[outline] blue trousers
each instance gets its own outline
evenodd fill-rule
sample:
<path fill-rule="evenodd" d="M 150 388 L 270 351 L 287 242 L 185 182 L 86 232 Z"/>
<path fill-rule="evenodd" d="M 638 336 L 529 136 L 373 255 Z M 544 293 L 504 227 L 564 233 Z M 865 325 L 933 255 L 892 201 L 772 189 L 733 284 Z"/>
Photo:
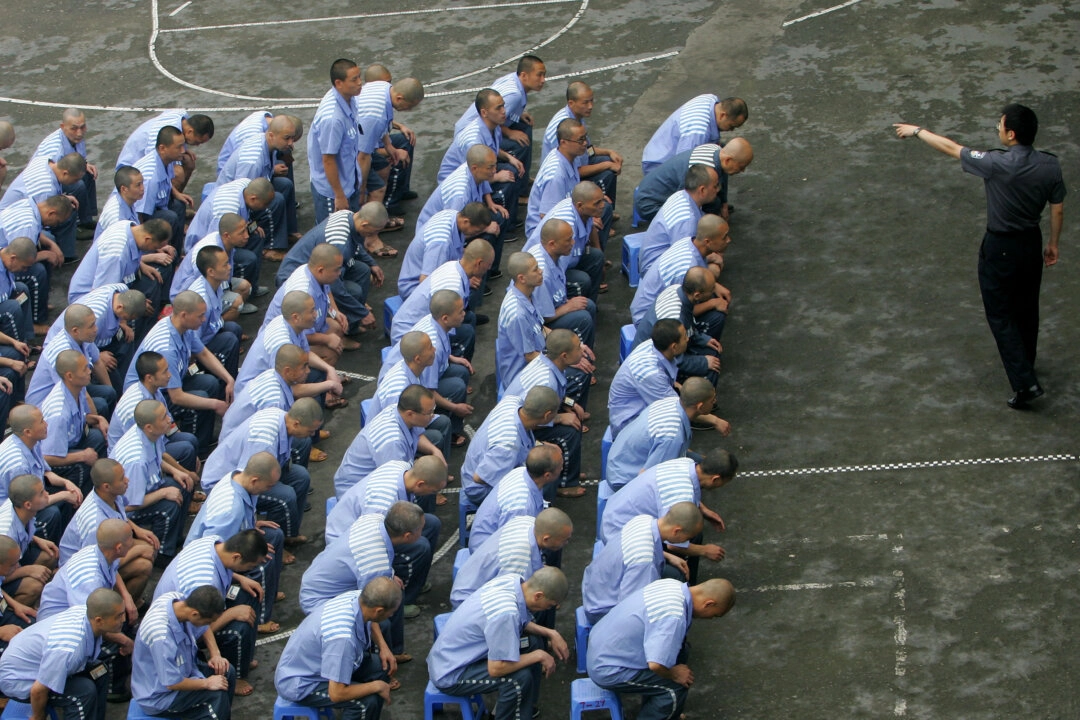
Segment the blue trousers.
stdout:
<path fill-rule="evenodd" d="M 258 512 L 265 513 L 268 520 L 278 523 L 284 533 L 284 537 L 294 537 L 300 534 L 300 527 L 303 515 L 302 509 L 307 500 L 311 479 L 307 468 L 297 464 L 288 463 L 282 469 L 281 481 L 257 497 L 256 507 Z"/>
<path fill-rule="evenodd" d="M 310 695 L 299 700 L 299 704 L 310 707 L 323 708 L 329 707 L 342 711 L 341 720 L 378 720 L 383 706 L 383 698 L 376 693 L 361 698 L 336 703 L 330 700 L 327 681 L 318 684 Z M 365 652 L 359 667 L 354 671 L 351 679 L 352 683 L 364 683 L 378 680 L 389 681 L 389 676 L 383 671 L 379 655 L 371 649 Z"/>

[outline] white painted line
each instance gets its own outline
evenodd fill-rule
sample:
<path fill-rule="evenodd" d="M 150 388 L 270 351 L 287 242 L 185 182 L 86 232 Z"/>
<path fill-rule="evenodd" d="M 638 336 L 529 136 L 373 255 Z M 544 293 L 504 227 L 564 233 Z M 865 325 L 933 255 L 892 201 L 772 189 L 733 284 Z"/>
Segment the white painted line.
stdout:
<path fill-rule="evenodd" d="M 371 382 L 378 379 L 375 377 L 359 374 L 341 370 L 337 370 L 338 375 L 343 375 L 349 378 L 363 382 Z"/>
<path fill-rule="evenodd" d="M 159 112 L 175 108 L 171 106 L 150 107 L 142 106 L 91 105 L 65 102 L 57 102 L 33 100 L 0 96 L 0 103 L 57 108 L 76 107 L 83 110 L 109 112 L 144 113 Z M 677 56 L 680 52 L 676 50 L 656 55 L 618 63 L 549 77 L 550 81 L 603 72 L 661 59 Z M 251 112 L 268 109 L 270 102 L 253 105 L 190 107 L 185 108 L 190 112 L 212 113 L 229 112 Z M 285 103 L 272 103 L 273 109 L 310 109 L 318 107 L 318 99 L 295 98 Z M 432 97 L 473 94 L 479 91 L 483 87 L 475 87 L 458 90 L 427 93 L 426 97 Z M 356 376 L 362 378 L 367 376 Z"/>
<path fill-rule="evenodd" d="M 739 473 L 740 478 L 782 477 L 876 472 L 917 469 L 930 469 L 954 467 L 1014 464 L 1044 462 L 1075 462 L 1080 459 L 1077 455 L 1063 453 L 1037 456 L 1015 456 L 995 458 L 981 458 L 917 461 L 875 464 L 770 470 L 753 470 Z"/>
<path fill-rule="evenodd" d="M 188 0 L 188 1 L 182 4 L 169 14 L 169 17 L 173 17 L 192 4 L 192 0 Z"/>
<path fill-rule="evenodd" d="M 160 34 L 219 30 L 224 29 L 262 27 L 364 19 L 435 14 L 453 12 L 572 3 L 579 2 L 579 0 L 526 0 L 522 2 L 506 2 L 484 5 L 477 5 L 446 7 L 415 10 L 316 17 L 310 18 L 196 26 L 179 28 L 162 29 Z M 177 11 L 169 15 L 175 15 Z"/>
<path fill-rule="evenodd" d="M 452 549 L 458 547 L 459 531 L 455 529 L 452 536 L 434 553 L 432 560 L 433 565 L 439 561 L 443 557 Z"/>
<path fill-rule="evenodd" d="M 835 11 L 855 4 L 862 0 L 848 0 L 841 4 L 828 8 L 782 23 L 782 27 L 786 27 L 790 25 L 821 16 Z"/>
<path fill-rule="evenodd" d="M 258 647 L 289 638 L 295 631 L 295 628 L 266 637 L 257 639 L 255 645 Z"/>
<path fill-rule="evenodd" d="M 860 587 L 871 587 L 875 584 L 872 578 L 858 582 L 852 581 L 846 581 L 835 583 L 807 583 L 772 585 L 762 586 L 755 588 L 738 589 L 737 592 L 782 592 L 816 590 L 841 589 L 848 589 Z"/>

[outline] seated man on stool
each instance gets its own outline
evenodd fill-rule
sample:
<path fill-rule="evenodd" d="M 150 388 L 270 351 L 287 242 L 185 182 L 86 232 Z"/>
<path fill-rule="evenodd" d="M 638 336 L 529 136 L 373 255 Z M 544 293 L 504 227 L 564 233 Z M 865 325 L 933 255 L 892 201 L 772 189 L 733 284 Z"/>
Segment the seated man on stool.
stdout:
<path fill-rule="evenodd" d="M 453 612 L 428 655 L 428 671 L 433 685 L 442 692 L 467 698 L 478 693 L 498 692 L 499 696 L 495 711 L 495 720 L 516 720 L 533 717 L 539 695 L 541 675 L 549 678 L 555 670 L 556 660 L 565 661 L 570 656 L 567 644 L 557 631 L 532 623 L 532 613 L 554 610 L 566 597 L 568 588 L 565 576 L 559 568 L 541 567 L 526 580 L 519 575 L 501 575 L 484 584 Z M 526 651 L 522 647 L 522 634 L 530 636 Z M 546 639 L 551 652 L 540 647 Z"/>
<path fill-rule="evenodd" d="M 280 698 L 309 707 L 341 709 L 341 720 L 378 720 L 383 705 L 390 703 L 390 691 L 400 686 L 399 681 L 390 678 L 396 669 L 396 663 L 378 625 L 388 620 L 401 604 L 402 591 L 392 578 L 376 577 L 369 581 L 362 590 L 353 590 L 340 594 L 308 615 L 290 638 L 277 665 L 275 683 Z"/>

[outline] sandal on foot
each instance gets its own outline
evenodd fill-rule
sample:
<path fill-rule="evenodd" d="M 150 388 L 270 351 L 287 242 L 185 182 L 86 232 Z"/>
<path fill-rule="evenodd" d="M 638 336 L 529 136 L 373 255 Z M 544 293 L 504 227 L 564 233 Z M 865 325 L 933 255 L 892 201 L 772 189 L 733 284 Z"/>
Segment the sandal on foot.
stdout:
<path fill-rule="evenodd" d="M 448 504 L 449 500 L 445 495 L 441 494 L 436 494 L 436 506 L 443 506 Z"/>
<path fill-rule="evenodd" d="M 328 454 L 324 451 L 318 448 L 312 448 L 310 452 L 309 459 L 310 462 L 323 462 L 328 458 Z"/>
<path fill-rule="evenodd" d="M 377 258 L 396 258 L 399 252 L 394 248 L 384 244 L 384 245 L 377 249 L 378 250 L 371 251 L 371 255 Z"/>
<path fill-rule="evenodd" d="M 260 634 L 266 634 L 275 633 L 280 630 L 280 626 L 277 622 L 271 621 L 257 625 L 257 632 Z"/>
<path fill-rule="evenodd" d="M 394 217 L 390 217 L 385 227 L 379 232 L 394 232 L 402 230 L 405 225 L 405 217 L 396 216 Z"/>
<path fill-rule="evenodd" d="M 246 680 L 238 678 L 234 692 L 235 696 L 243 697 L 250 696 L 254 691 L 253 685 Z"/>
<path fill-rule="evenodd" d="M 325 401 L 325 407 L 328 409 L 337 409 L 347 407 L 349 402 L 347 398 L 328 394 Z"/>
<path fill-rule="evenodd" d="M 287 551 L 283 551 L 282 565 L 290 565 L 295 564 L 297 559 L 295 555 Z"/>
<path fill-rule="evenodd" d="M 361 343 L 355 340 L 348 338 L 342 338 L 342 346 L 343 350 L 348 351 L 353 351 L 357 350 L 361 347 Z"/>
<path fill-rule="evenodd" d="M 454 434 L 451 443 L 451 447 L 460 447 L 464 446 L 467 442 L 467 437 L 463 435 L 458 434 Z"/>
<path fill-rule="evenodd" d="M 402 685 L 400 681 L 396 678 L 391 678 L 389 684 L 389 691 L 396 691 L 401 689 Z"/>
<path fill-rule="evenodd" d="M 565 498 L 582 498 L 586 493 L 586 488 L 579 486 L 574 486 L 570 487 L 562 487 L 557 489 L 556 493 L 558 497 Z"/>
<path fill-rule="evenodd" d="M 286 596 L 286 594 L 282 591 L 278 591 L 275 596 L 275 602 L 281 602 L 285 600 Z"/>

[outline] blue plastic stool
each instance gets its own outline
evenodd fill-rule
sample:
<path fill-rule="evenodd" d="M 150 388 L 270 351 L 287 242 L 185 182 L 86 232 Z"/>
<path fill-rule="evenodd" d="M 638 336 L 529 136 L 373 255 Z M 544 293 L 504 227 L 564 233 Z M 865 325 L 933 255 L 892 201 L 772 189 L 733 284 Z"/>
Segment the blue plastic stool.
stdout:
<path fill-rule="evenodd" d="M 613 493 L 606 481 L 602 480 L 598 483 L 597 504 L 597 509 L 596 530 L 598 538 L 602 522 L 603 515 L 606 507 L 606 503 Z M 606 452 L 604 454 L 606 460 Z"/>
<path fill-rule="evenodd" d="M 467 548 L 461 548 L 456 552 L 452 570 L 452 583 L 455 579 L 459 571 L 466 563 L 470 556 L 470 550 Z"/>
<path fill-rule="evenodd" d="M 327 518 L 329 515 L 336 505 L 338 501 L 334 495 L 326 499 L 326 512 Z"/>
<path fill-rule="evenodd" d="M 205 202 L 209 196 L 213 193 L 217 186 L 217 182 L 209 182 L 204 184 L 201 193 L 201 202 Z"/>
<path fill-rule="evenodd" d="M 392 347 L 385 347 L 380 350 L 381 360 L 384 365 L 387 358 L 391 351 Z"/>
<path fill-rule="evenodd" d="M 439 636 L 452 614 L 453 613 L 442 613 L 435 616 L 433 620 L 433 640 L 437 640 Z"/>
<path fill-rule="evenodd" d="M 374 402 L 373 399 L 369 398 L 362 401 L 360 407 L 360 412 L 361 428 L 365 427 L 368 422 Z"/>
<path fill-rule="evenodd" d="M 639 267 L 638 262 L 641 245 L 644 233 L 635 233 L 623 237 L 622 250 L 622 272 L 627 276 L 629 286 L 635 288 L 637 287 L 640 281 Z"/>
<path fill-rule="evenodd" d="M 31 705 L 14 699 L 9 699 L 6 707 L 0 717 L 5 720 L 24 720 L 30 718 L 31 714 Z M 50 720 L 58 720 L 58 716 L 56 712 L 52 707 L 48 707 L 47 712 Z M 132 704 L 138 704 L 133 702 Z"/>
<path fill-rule="evenodd" d="M 638 194 L 638 189 L 636 186 L 633 193 L 632 215 L 631 224 L 631 228 L 636 229 L 644 220 L 639 214 L 636 207 L 636 201 Z"/>
<path fill-rule="evenodd" d="M 615 693 L 601 688 L 587 678 L 574 680 L 571 686 L 571 720 L 580 720 L 582 712 L 604 709 L 608 710 L 613 720 L 622 720 L 622 713 L 621 702 Z"/>
<path fill-rule="evenodd" d="M 150 715 L 144 712 L 138 702 L 132 699 L 129 703 L 127 716 L 127 720 L 176 720 L 176 716 L 154 715 Z"/>
<path fill-rule="evenodd" d="M 464 548 L 468 547 L 468 538 L 469 534 L 468 517 L 469 514 L 474 514 L 478 509 L 463 492 L 458 493 L 459 501 L 459 547 Z"/>
<path fill-rule="evenodd" d="M 636 330 L 634 324 L 621 325 L 619 359 L 619 363 L 623 363 L 632 350 L 634 340 L 636 336 Z"/>
<path fill-rule="evenodd" d="M 610 426 L 608 426 L 602 438 L 601 447 L 601 481 L 606 480 L 606 467 L 608 454 L 613 442 L 613 438 Z M 603 488 L 605 484 L 601 482 L 599 487 Z"/>
<path fill-rule="evenodd" d="M 479 694 L 468 697 L 449 695 L 438 690 L 429 679 L 425 689 L 424 698 L 424 720 L 433 720 L 433 713 L 441 709 L 443 704 L 457 704 L 460 708 L 462 720 L 477 720 L 484 712 L 483 696 Z"/>
<path fill-rule="evenodd" d="M 399 311 L 403 304 L 404 300 L 400 295 L 395 295 L 384 300 L 383 307 L 384 315 L 383 320 L 385 336 L 389 339 L 391 336 L 391 330 L 394 314 Z"/>
<path fill-rule="evenodd" d="M 605 543 L 597 538 L 594 543 L 591 559 L 595 561 L 604 547 Z"/>
<path fill-rule="evenodd" d="M 334 720 L 334 713 L 332 708 L 328 707 L 321 708 L 309 707 L 289 702 L 283 699 L 279 695 L 276 699 L 274 706 L 274 720 L 283 720 L 286 718 L 306 718 L 309 720 Z"/>
<path fill-rule="evenodd" d="M 575 613 L 575 639 L 576 669 L 579 674 L 584 674 L 587 672 L 586 663 L 588 640 L 592 628 L 592 624 L 588 620 L 583 606 L 577 606 Z"/>

